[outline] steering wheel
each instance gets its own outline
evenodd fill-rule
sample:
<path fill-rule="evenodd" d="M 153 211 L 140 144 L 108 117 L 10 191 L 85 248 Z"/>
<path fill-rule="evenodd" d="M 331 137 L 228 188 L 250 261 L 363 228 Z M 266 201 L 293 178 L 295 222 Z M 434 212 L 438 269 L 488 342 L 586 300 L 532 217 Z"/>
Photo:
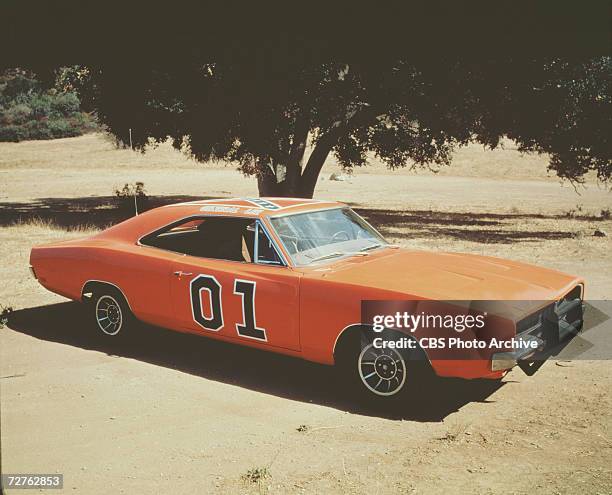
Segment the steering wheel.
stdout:
<path fill-rule="evenodd" d="M 345 231 L 339 231 L 335 233 L 334 233 L 332 237 L 332 241 L 349 241 L 350 239 L 350 235 Z M 342 236 L 346 237 L 342 240 L 341 238 Z"/>
<path fill-rule="evenodd" d="M 289 248 L 289 246 L 294 249 L 293 250 L 289 249 L 289 251 L 293 254 L 298 252 L 299 251 L 298 244 L 298 238 L 295 236 L 290 235 L 286 234 L 281 234 L 280 236 L 284 243 L 288 245 L 287 247 Z"/>

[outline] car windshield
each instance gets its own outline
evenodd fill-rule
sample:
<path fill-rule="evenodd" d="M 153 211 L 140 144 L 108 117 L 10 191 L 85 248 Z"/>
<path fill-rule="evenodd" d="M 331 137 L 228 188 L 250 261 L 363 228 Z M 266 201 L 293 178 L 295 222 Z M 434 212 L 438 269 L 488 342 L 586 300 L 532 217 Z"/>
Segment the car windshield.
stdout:
<path fill-rule="evenodd" d="M 382 236 L 377 232 L 362 218 L 349 208 L 345 207 L 282 216 L 269 219 L 296 266 L 303 266 L 322 261 L 354 255 L 366 255 L 370 251 L 388 245 Z"/>

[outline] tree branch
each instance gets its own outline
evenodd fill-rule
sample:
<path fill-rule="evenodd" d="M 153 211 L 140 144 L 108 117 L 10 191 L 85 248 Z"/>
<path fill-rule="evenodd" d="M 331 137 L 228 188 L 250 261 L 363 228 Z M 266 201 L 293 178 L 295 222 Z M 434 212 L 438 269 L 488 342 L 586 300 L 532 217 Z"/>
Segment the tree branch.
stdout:
<path fill-rule="evenodd" d="M 330 130 L 319 139 L 308 160 L 301 177 L 300 194 L 304 197 L 312 197 L 317 180 L 323 165 L 327 157 L 342 135 L 347 133 L 358 126 L 367 124 L 384 115 L 384 113 L 377 113 L 370 105 L 360 110 L 355 109 L 349 112 L 344 120 L 334 122 Z"/>

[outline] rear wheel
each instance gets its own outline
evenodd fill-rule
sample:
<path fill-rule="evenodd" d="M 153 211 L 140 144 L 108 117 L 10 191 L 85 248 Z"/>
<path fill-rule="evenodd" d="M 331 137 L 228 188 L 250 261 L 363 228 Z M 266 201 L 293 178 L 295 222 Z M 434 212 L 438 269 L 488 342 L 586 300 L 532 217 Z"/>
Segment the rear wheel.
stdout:
<path fill-rule="evenodd" d="M 90 312 L 92 315 L 93 322 L 98 333 L 102 337 L 115 339 L 122 338 L 129 333 L 133 326 L 134 318 L 122 294 L 117 290 L 109 288 L 99 288 L 93 295 L 90 305 Z"/>

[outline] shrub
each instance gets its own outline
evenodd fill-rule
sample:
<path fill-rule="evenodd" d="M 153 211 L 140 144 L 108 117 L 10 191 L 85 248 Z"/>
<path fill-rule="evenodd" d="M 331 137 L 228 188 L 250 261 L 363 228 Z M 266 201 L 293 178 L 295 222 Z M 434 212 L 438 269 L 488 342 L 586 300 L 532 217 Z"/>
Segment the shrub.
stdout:
<path fill-rule="evenodd" d="M 76 94 L 72 93 L 60 93 L 50 100 L 52 112 L 59 116 L 63 116 L 68 117 L 73 115 L 80 114 L 80 102 Z"/>
<path fill-rule="evenodd" d="M 0 141 L 10 141 L 15 142 L 31 139 L 48 139 L 77 136 L 90 131 L 97 130 L 98 126 L 94 118 L 81 110 L 79 99 L 75 92 L 70 90 L 44 89 L 31 73 L 18 69 L 11 69 L 0 75 Z"/>
<path fill-rule="evenodd" d="M 141 212 L 146 209 L 148 201 L 143 182 L 136 182 L 132 184 L 126 182 L 120 190 L 119 188 L 115 189 L 114 194 L 120 208 L 127 211 Z"/>
<path fill-rule="evenodd" d="M 18 142 L 22 140 L 27 139 L 28 134 L 26 130 L 22 127 L 14 125 L 5 125 L 0 122 L 0 141 L 9 142 Z"/>
<path fill-rule="evenodd" d="M 30 120 L 33 116 L 33 112 L 31 108 L 27 104 L 23 103 L 18 103 L 13 106 L 8 108 L 4 114 L 4 120 L 3 124 L 12 125 L 21 125 L 25 123 Z"/>

